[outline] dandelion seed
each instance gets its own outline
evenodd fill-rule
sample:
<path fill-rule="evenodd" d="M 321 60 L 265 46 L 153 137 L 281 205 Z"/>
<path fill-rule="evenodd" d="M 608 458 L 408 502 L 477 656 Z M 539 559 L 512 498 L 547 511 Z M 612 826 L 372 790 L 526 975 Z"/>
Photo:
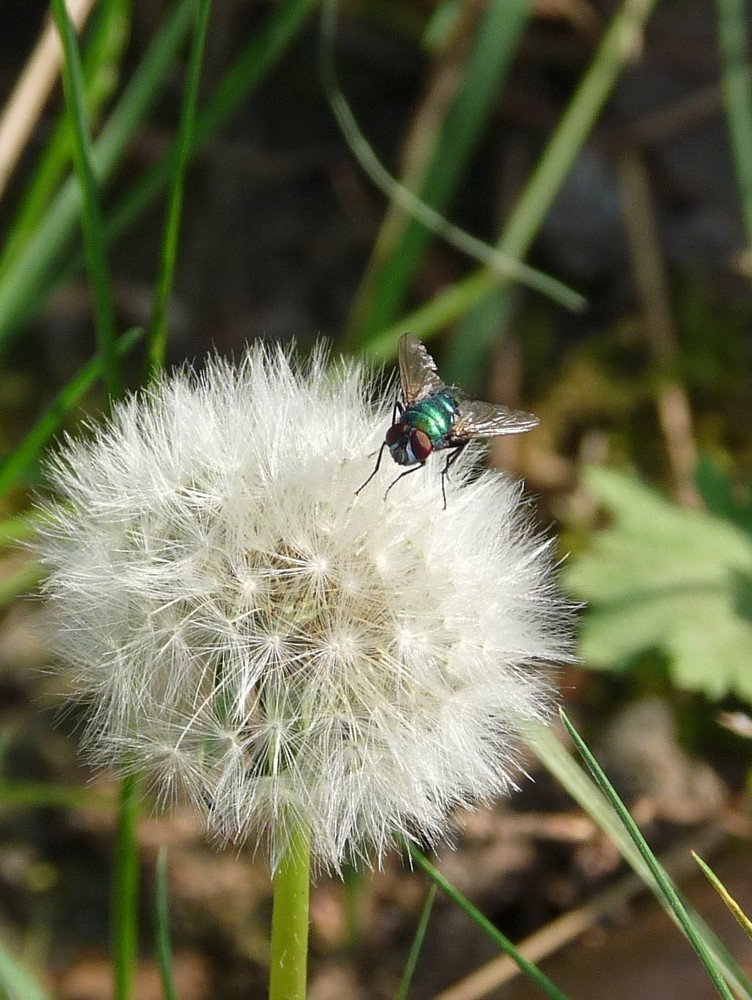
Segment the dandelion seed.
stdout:
<path fill-rule="evenodd" d="M 280 348 L 254 347 L 238 368 L 214 358 L 200 375 L 186 369 L 116 407 L 111 421 L 81 440 L 66 440 L 49 471 L 57 497 L 44 503 L 48 515 L 39 541 L 58 650 L 74 671 L 78 692 L 92 703 L 86 745 L 94 760 L 152 774 L 161 799 L 188 796 L 220 839 L 263 839 L 274 866 L 288 843 L 291 819 L 307 824 L 317 864 L 337 870 L 353 856 L 379 860 L 397 834 L 437 842 L 448 836 L 451 810 L 509 790 L 515 784 L 515 739 L 528 723 L 547 718 L 553 699 L 543 666 L 568 654 L 567 611 L 552 586 L 550 549 L 531 531 L 518 486 L 493 470 L 477 474 L 468 451 L 459 457 L 445 486 L 449 501 L 442 512 L 442 477 L 438 466 L 389 490 L 365 490 L 355 500 L 391 413 L 388 401 L 374 408 L 369 374 L 356 362 L 330 366 L 322 349 L 305 365 Z"/>

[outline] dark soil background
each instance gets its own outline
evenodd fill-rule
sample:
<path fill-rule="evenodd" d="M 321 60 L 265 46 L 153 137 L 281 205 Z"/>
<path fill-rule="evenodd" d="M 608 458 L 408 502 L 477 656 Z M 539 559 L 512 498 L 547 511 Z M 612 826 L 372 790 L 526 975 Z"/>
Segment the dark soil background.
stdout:
<path fill-rule="evenodd" d="M 619 447 L 658 481 L 666 479 L 666 450 L 649 404 L 623 402 L 645 389 L 651 349 L 639 338 L 640 305 L 626 232 L 619 169 L 626 153 L 639 156 L 649 175 L 662 259 L 688 363 L 684 373 L 701 443 L 731 450 L 742 479 L 752 475 L 751 288 L 737 261 L 745 242 L 723 111 L 714 4 L 707 0 L 662 0 L 649 23 L 642 51 L 622 79 L 540 233 L 531 260 L 589 296 L 590 308 L 576 317 L 526 292 L 519 299 L 516 340 L 504 339 L 491 361 L 492 389 L 508 391 L 550 421 L 547 437 L 499 454 L 539 498 L 542 523 L 564 522 L 577 502 L 575 462 L 599 441 L 591 430 L 620 426 Z M 268 79 L 194 161 L 190 169 L 171 322 L 170 362 L 201 358 L 210 348 L 237 355 L 253 337 L 295 338 L 304 346 L 342 333 L 385 206 L 344 143 L 322 94 L 316 67 L 317 24 L 311 21 Z M 554 981 L 578 1000 L 642 996 L 699 1000 L 715 995 L 688 947 L 656 905 L 631 890 L 615 850 L 532 760 L 515 799 L 458 819 L 456 845 L 439 856 L 442 871 L 515 942 L 550 927 L 540 952 Z M 752 947 L 686 859 L 694 846 L 717 868 L 742 906 L 752 912 L 748 837 L 742 798 L 750 751 L 715 726 L 715 707 L 638 675 L 615 679 L 570 668 L 560 678 L 568 710 L 594 743 L 655 847 L 668 856 L 704 916 L 752 972 Z M 111 808 L 18 808 L 0 799 L 0 939 L 62 1000 L 101 1000 L 112 995 L 107 949 L 109 874 L 114 820 Z M 181 1000 L 263 998 L 267 976 L 270 887 L 266 866 L 247 849 L 214 851 L 190 813 L 148 817 L 140 826 L 143 865 L 142 952 L 137 998 L 162 996 L 153 950 L 153 878 L 158 847 L 168 845 L 176 981 Z M 450 217 L 491 241 L 586 68 L 612 4 L 563 0 L 536 4 L 517 62 Z M 394 996 L 427 891 L 427 882 L 392 855 L 384 871 L 317 880 L 312 903 L 311 1000 L 377 1000 Z M 86 772 L 76 757 L 77 709 L 62 713 L 64 677 L 50 673 L 33 600 L 5 609 L 0 625 L 0 736 L 6 744 L 3 777 L 117 794 L 111 778 Z M 433 71 L 413 32 L 397 25 L 388 8 L 376 4 L 345 10 L 338 34 L 339 79 L 366 136 L 391 172 L 399 174 L 403 139 Z M 8 449 L 94 349 L 88 288 L 83 278 L 58 289 L 16 344 L 0 378 L 1 445 Z M 410 996 L 524 1000 L 537 994 L 524 984 L 449 987 L 498 955 L 495 948 L 454 905 L 438 897 Z M 112 259 L 119 327 L 149 323 L 165 206 L 161 202 L 113 248 Z M 209 91 L 269 10 L 256 0 L 216 0 L 201 89 Z M 39 32 L 47 3 L 17 0 L 0 6 L 0 97 L 9 93 Z M 184 73 L 179 68 L 138 137 L 106 198 L 110 199 L 165 149 L 174 134 Z M 415 283 L 411 301 L 416 305 L 473 266 L 436 241 Z M 125 73 L 137 60 L 169 5 L 161 0 L 137 1 Z M 0 222 L 6 223 L 60 104 L 56 93 L 0 208 Z M 428 5 L 417 3 L 405 13 L 420 22 Z M 621 742 L 618 760 L 607 753 L 616 730 Z M 130 359 L 130 382 L 138 383 L 138 359 Z"/>

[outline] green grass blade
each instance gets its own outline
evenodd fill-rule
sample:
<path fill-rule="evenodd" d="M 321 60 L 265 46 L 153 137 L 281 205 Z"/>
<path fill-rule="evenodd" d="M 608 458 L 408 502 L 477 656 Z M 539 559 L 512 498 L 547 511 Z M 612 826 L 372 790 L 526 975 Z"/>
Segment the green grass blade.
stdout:
<path fill-rule="evenodd" d="M 579 766 L 553 734 L 549 727 L 539 726 L 531 731 L 528 743 L 532 751 L 552 775 L 581 807 L 612 840 L 622 856 L 673 918 L 672 914 L 658 888 L 649 868 L 616 814 L 594 782 Z M 693 913 L 693 918 L 696 926 L 723 967 L 727 978 L 744 998 L 752 998 L 752 985 L 724 946 L 698 915 Z"/>
<path fill-rule="evenodd" d="M 169 914 L 167 884 L 167 851 L 163 845 L 159 850 L 156 863 L 155 882 L 155 917 L 156 951 L 162 982 L 164 1000 L 177 1000 L 173 977 L 172 956 L 169 928 Z"/>
<path fill-rule="evenodd" d="M 115 985 L 115 1000 L 130 1000 L 133 994 L 133 983 L 137 959 L 138 939 L 139 867 L 137 832 L 139 785 L 137 776 L 131 775 L 122 779 L 118 809 L 113 893 L 112 932 L 112 951 Z"/>
<path fill-rule="evenodd" d="M 42 450 L 60 426 L 64 418 L 81 399 L 102 374 L 104 367 L 102 357 L 96 356 L 90 360 L 60 392 L 27 434 L 19 446 L 0 465 L 0 498 L 17 484 L 21 476 L 31 468 Z M 134 328 L 121 336 L 116 343 L 117 357 L 122 358 L 136 345 L 143 335 L 142 329 Z"/>
<path fill-rule="evenodd" d="M 719 41 L 722 58 L 722 77 L 729 130 L 748 248 L 752 250 L 752 99 L 750 85 L 750 71 L 747 60 L 747 53 L 749 42 L 747 28 L 747 5 L 744 0 L 717 0 Z"/>
<path fill-rule="evenodd" d="M 167 311 L 173 283 L 176 264 L 180 223 L 186 170 L 193 143 L 195 111 L 203 53 L 212 0 L 197 0 L 193 35 L 176 144 L 175 162 L 168 204 L 160 262 L 160 273 L 158 278 L 153 321 L 147 349 L 149 377 L 153 377 L 164 365 L 167 347 Z"/>
<path fill-rule="evenodd" d="M 411 947 L 405 969 L 395 996 L 395 1000 L 407 1000 L 409 990 L 425 936 L 438 888 L 435 882 L 432 882 L 424 904 L 419 922 Z"/>
<path fill-rule="evenodd" d="M 629 837 L 650 874 L 662 898 L 702 963 L 718 994 L 726 1000 L 733 1000 L 733 996 L 705 940 L 684 904 L 673 882 L 658 861 L 631 816 L 586 745 L 562 710 L 561 717 L 569 735 L 592 775 L 598 787 Z"/>
<path fill-rule="evenodd" d="M 50 1000 L 50 996 L 42 988 L 0 942 L 0 996 L 6 1000 Z"/>
<path fill-rule="evenodd" d="M 622 855 L 645 883 L 654 890 L 655 884 L 649 869 L 598 788 L 556 738 L 548 727 L 540 726 L 531 731 L 528 743 L 531 749 L 542 763 L 569 794 L 594 821 L 615 843 Z"/>
<path fill-rule="evenodd" d="M 385 329 L 364 345 L 364 349 L 371 358 L 379 362 L 395 357 L 399 338 L 407 329 L 422 340 L 426 340 L 443 328 L 454 322 L 475 306 L 492 288 L 495 280 L 489 272 L 484 270 L 477 272 L 443 290 L 424 305 L 418 308 Z"/>
<path fill-rule="evenodd" d="M 314 0 L 285 0 L 273 8 L 259 34 L 248 43 L 218 86 L 205 108 L 197 117 L 194 148 L 201 144 L 220 127 L 254 88 L 276 64 L 314 7 Z"/>
<path fill-rule="evenodd" d="M 432 881 L 490 937 L 498 947 L 514 961 L 525 975 L 551 1000 L 567 1000 L 566 995 L 533 963 L 526 959 L 511 941 L 504 935 L 431 864 L 418 849 L 409 844 L 409 850 L 412 860 Z"/>
<path fill-rule="evenodd" d="M 313 5 L 313 0 L 284 0 L 270 15 L 258 35 L 248 43 L 196 119 L 193 146 L 194 151 L 215 132 L 275 64 L 302 25 Z M 10 273 L 0 284 L 0 351 L 3 344 L 39 306 L 51 289 L 80 271 L 82 264 L 80 256 L 60 253 L 60 245 L 68 231 L 57 217 L 46 222 L 46 233 L 35 238 L 23 260 L 28 270 L 26 279 L 13 280 Z M 170 180 L 174 166 L 174 145 L 131 188 L 108 216 L 106 227 L 107 240 L 112 240 L 128 228 L 153 201 Z M 149 54 L 164 56 L 163 44 L 170 43 L 170 58 L 188 28 L 192 0 L 182 0 L 154 42 L 160 41 L 160 50 Z M 121 119 L 110 138 L 111 119 L 95 147 L 95 156 L 103 139 L 112 139 L 101 150 L 102 166 L 111 166 L 105 156 L 112 158 L 114 141 L 122 136 L 124 123 Z M 122 119 L 126 118 L 120 102 L 117 111 Z M 133 81 L 142 90 L 141 75 Z M 62 215 L 62 207 L 58 205 L 57 216 Z"/>
<path fill-rule="evenodd" d="M 588 70 L 582 80 L 550 142 L 511 214 L 497 245 L 502 252 L 519 260 L 526 255 L 539 228 L 561 188 L 598 115 L 611 92 L 621 71 L 638 45 L 644 26 L 656 0 L 625 1 L 616 13 Z M 502 282 L 489 270 L 476 272 L 442 292 L 430 302 L 379 333 L 367 346 L 368 353 L 375 358 L 391 357 L 401 332 L 408 329 L 424 339 L 464 315 Z M 472 343 L 462 342 L 448 356 L 446 366 L 449 379 L 470 382 L 495 332 L 488 329 Z"/>
<path fill-rule="evenodd" d="M 236 61 L 224 77 L 205 106 L 197 113 L 193 135 L 192 151 L 198 149 L 228 118 L 273 67 L 291 42 L 309 14 L 313 4 L 312 0 L 285 0 L 278 7 L 274 8 L 258 35 L 248 43 Z M 151 203 L 170 179 L 177 151 L 174 144 L 129 190 L 117 204 L 108 217 L 108 236 L 112 239 L 121 234 Z M 81 264 L 74 261 L 70 273 Z"/>
<path fill-rule="evenodd" d="M 66 787 L 40 782 L 0 780 L 0 805 L 3 809 L 14 808 L 60 808 L 78 810 L 106 810 L 112 812 L 115 802 L 112 795 L 86 788 Z"/>
<path fill-rule="evenodd" d="M 115 89 L 118 77 L 120 61 L 128 39 L 130 18 L 131 0 L 101 0 L 92 13 L 88 27 L 86 49 L 83 59 L 83 72 L 87 111 L 90 120 L 94 120 Z M 28 187 L 23 196 L 19 210 L 5 241 L 0 262 L 0 278 L 9 268 L 14 267 L 20 250 L 31 238 L 71 160 L 72 140 L 70 125 L 66 116 L 59 116 L 40 162 L 36 165 Z"/>
<path fill-rule="evenodd" d="M 571 309 L 583 308 L 584 299 L 566 285 L 507 254 L 503 251 L 492 247 L 451 223 L 442 215 L 393 178 L 383 166 L 363 135 L 351 110 L 337 84 L 332 59 L 332 52 L 336 5 L 336 0 L 325 0 L 322 13 L 321 74 L 332 110 L 351 149 L 375 185 L 397 205 L 427 228 L 466 254 L 488 265 L 496 276 L 515 280 L 541 292 Z"/>
<path fill-rule="evenodd" d="M 528 5 L 522 0 L 491 0 L 481 12 L 461 80 L 443 121 L 437 129 L 432 148 L 426 152 L 422 179 L 416 187 L 414 182 L 408 185 L 423 202 L 440 212 L 446 208 L 460 181 L 477 146 L 526 25 Z M 385 224 L 364 280 L 359 289 L 349 327 L 364 341 L 395 319 L 401 309 L 432 232 L 414 219 L 406 219 L 392 210 Z"/>
<path fill-rule="evenodd" d="M 656 0 L 624 0 L 603 39 L 593 60 L 507 221 L 497 245 L 511 256 L 523 259 L 527 254 L 544 220 L 561 189 L 597 118 L 610 95 L 624 67 L 640 45 L 644 27 Z M 455 338 L 445 360 L 446 375 L 452 380 L 471 381 L 482 367 L 483 357 L 509 313 L 513 299 L 508 288 L 498 286 L 486 292 L 492 302 L 484 304 L 482 295 L 475 307 L 477 316 L 466 316 L 463 333 L 473 333 Z M 494 317 L 494 324 L 484 322 L 488 314 Z"/>
<path fill-rule="evenodd" d="M 73 142 L 73 157 L 83 199 L 82 222 L 85 252 L 93 297 L 93 307 L 98 344 L 103 361 L 105 381 L 112 399 L 122 396 L 123 387 L 119 360 L 116 348 L 116 321 L 111 289 L 98 184 L 93 165 L 89 127 L 85 103 L 83 75 L 76 35 L 64 0 L 51 0 L 52 11 L 63 48 L 62 73 L 67 109 L 72 124 Z"/>
<path fill-rule="evenodd" d="M 717 892 L 741 928 L 750 940 L 752 940 L 752 922 L 736 901 L 728 892 L 724 885 L 711 869 L 697 854 L 693 852 L 693 857 L 703 873 Z"/>
<path fill-rule="evenodd" d="M 76 179 L 72 178 L 64 184 L 37 227 L 33 237 L 19 255 L 13 267 L 7 270 L 0 279 L 0 352 L 25 321 L 43 302 L 47 293 L 60 281 L 70 259 L 69 242 L 75 228 L 81 206 L 81 192 Z M 154 38 L 147 52 L 93 147 L 93 169 L 100 182 L 107 178 L 119 161 L 130 137 L 148 110 L 190 25 L 192 0 L 179 0 Z"/>

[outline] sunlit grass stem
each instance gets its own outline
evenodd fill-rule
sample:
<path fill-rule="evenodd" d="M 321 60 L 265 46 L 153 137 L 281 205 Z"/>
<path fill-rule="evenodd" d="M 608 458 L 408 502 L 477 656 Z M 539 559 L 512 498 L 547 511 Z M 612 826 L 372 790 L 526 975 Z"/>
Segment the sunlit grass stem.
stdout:
<path fill-rule="evenodd" d="M 718 35 L 722 60 L 722 77 L 729 132 L 748 250 L 752 250 L 752 88 L 748 58 L 747 4 L 742 0 L 717 0 L 718 24 Z"/>
<path fill-rule="evenodd" d="M 656 0 L 627 0 L 615 15 L 592 63 L 570 103 L 560 123 L 510 215 L 497 244 L 500 251 L 516 259 L 524 258 L 553 202 L 560 191 L 597 117 L 611 93 L 619 74 L 637 49 L 641 33 Z M 479 269 L 434 297 L 431 301 L 382 331 L 365 346 L 371 356 L 380 360 L 394 356 L 398 337 L 408 328 L 422 340 L 461 317 L 504 281 L 488 269 Z M 494 328 L 481 332 L 470 353 L 465 342 L 457 346 L 474 364 L 495 333 Z"/>
<path fill-rule="evenodd" d="M 83 75 L 76 36 L 64 0 L 52 0 L 52 10 L 63 49 L 62 73 L 67 106 L 71 121 L 73 136 L 73 158 L 83 198 L 81 217 L 87 266 L 91 284 L 96 331 L 103 362 L 105 379 L 110 396 L 114 399 L 121 395 L 123 387 L 116 341 L 116 324 L 109 271 L 106 257 L 104 228 L 99 197 L 99 187 L 94 163 L 86 108 Z"/>
<path fill-rule="evenodd" d="M 204 48 L 212 0 L 196 0 L 195 19 L 185 87 L 176 143 L 172 183 L 170 189 L 157 285 L 153 320 L 148 343 L 148 377 L 154 377 L 163 367 L 166 355 L 168 338 L 167 313 L 175 274 L 186 171 L 192 150 L 196 103 Z"/>

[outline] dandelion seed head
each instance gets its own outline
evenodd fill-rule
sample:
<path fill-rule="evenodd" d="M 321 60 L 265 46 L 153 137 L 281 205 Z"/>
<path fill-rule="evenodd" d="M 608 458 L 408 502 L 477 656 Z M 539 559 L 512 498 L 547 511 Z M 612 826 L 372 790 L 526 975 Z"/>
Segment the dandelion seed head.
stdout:
<path fill-rule="evenodd" d="M 447 836 L 452 809 L 482 801 L 515 786 L 515 741 L 527 724 L 547 718 L 553 699 L 542 665 L 569 655 L 568 614 L 552 584 L 550 547 L 533 532 L 518 486 L 496 472 L 477 473 L 467 452 L 456 462 L 443 509 L 439 459 L 383 495 L 396 470 L 385 460 L 379 476 L 356 498 L 389 422 L 391 399 L 376 404 L 369 372 L 356 362 L 331 365 L 322 349 L 303 365 L 281 348 L 254 347 L 238 367 L 213 358 L 200 375 L 186 368 L 117 406 L 110 421 L 79 439 L 66 439 L 49 468 L 56 499 L 48 499 L 38 548 L 49 573 L 46 584 L 57 650 L 73 671 L 78 689 L 91 706 L 85 746 L 94 761 L 149 773 L 161 800 L 188 797 L 220 839 L 264 841 L 275 865 L 294 821 L 309 825 L 318 865 L 338 870 L 347 858 L 380 859 L 398 834 L 437 842 Z"/>

